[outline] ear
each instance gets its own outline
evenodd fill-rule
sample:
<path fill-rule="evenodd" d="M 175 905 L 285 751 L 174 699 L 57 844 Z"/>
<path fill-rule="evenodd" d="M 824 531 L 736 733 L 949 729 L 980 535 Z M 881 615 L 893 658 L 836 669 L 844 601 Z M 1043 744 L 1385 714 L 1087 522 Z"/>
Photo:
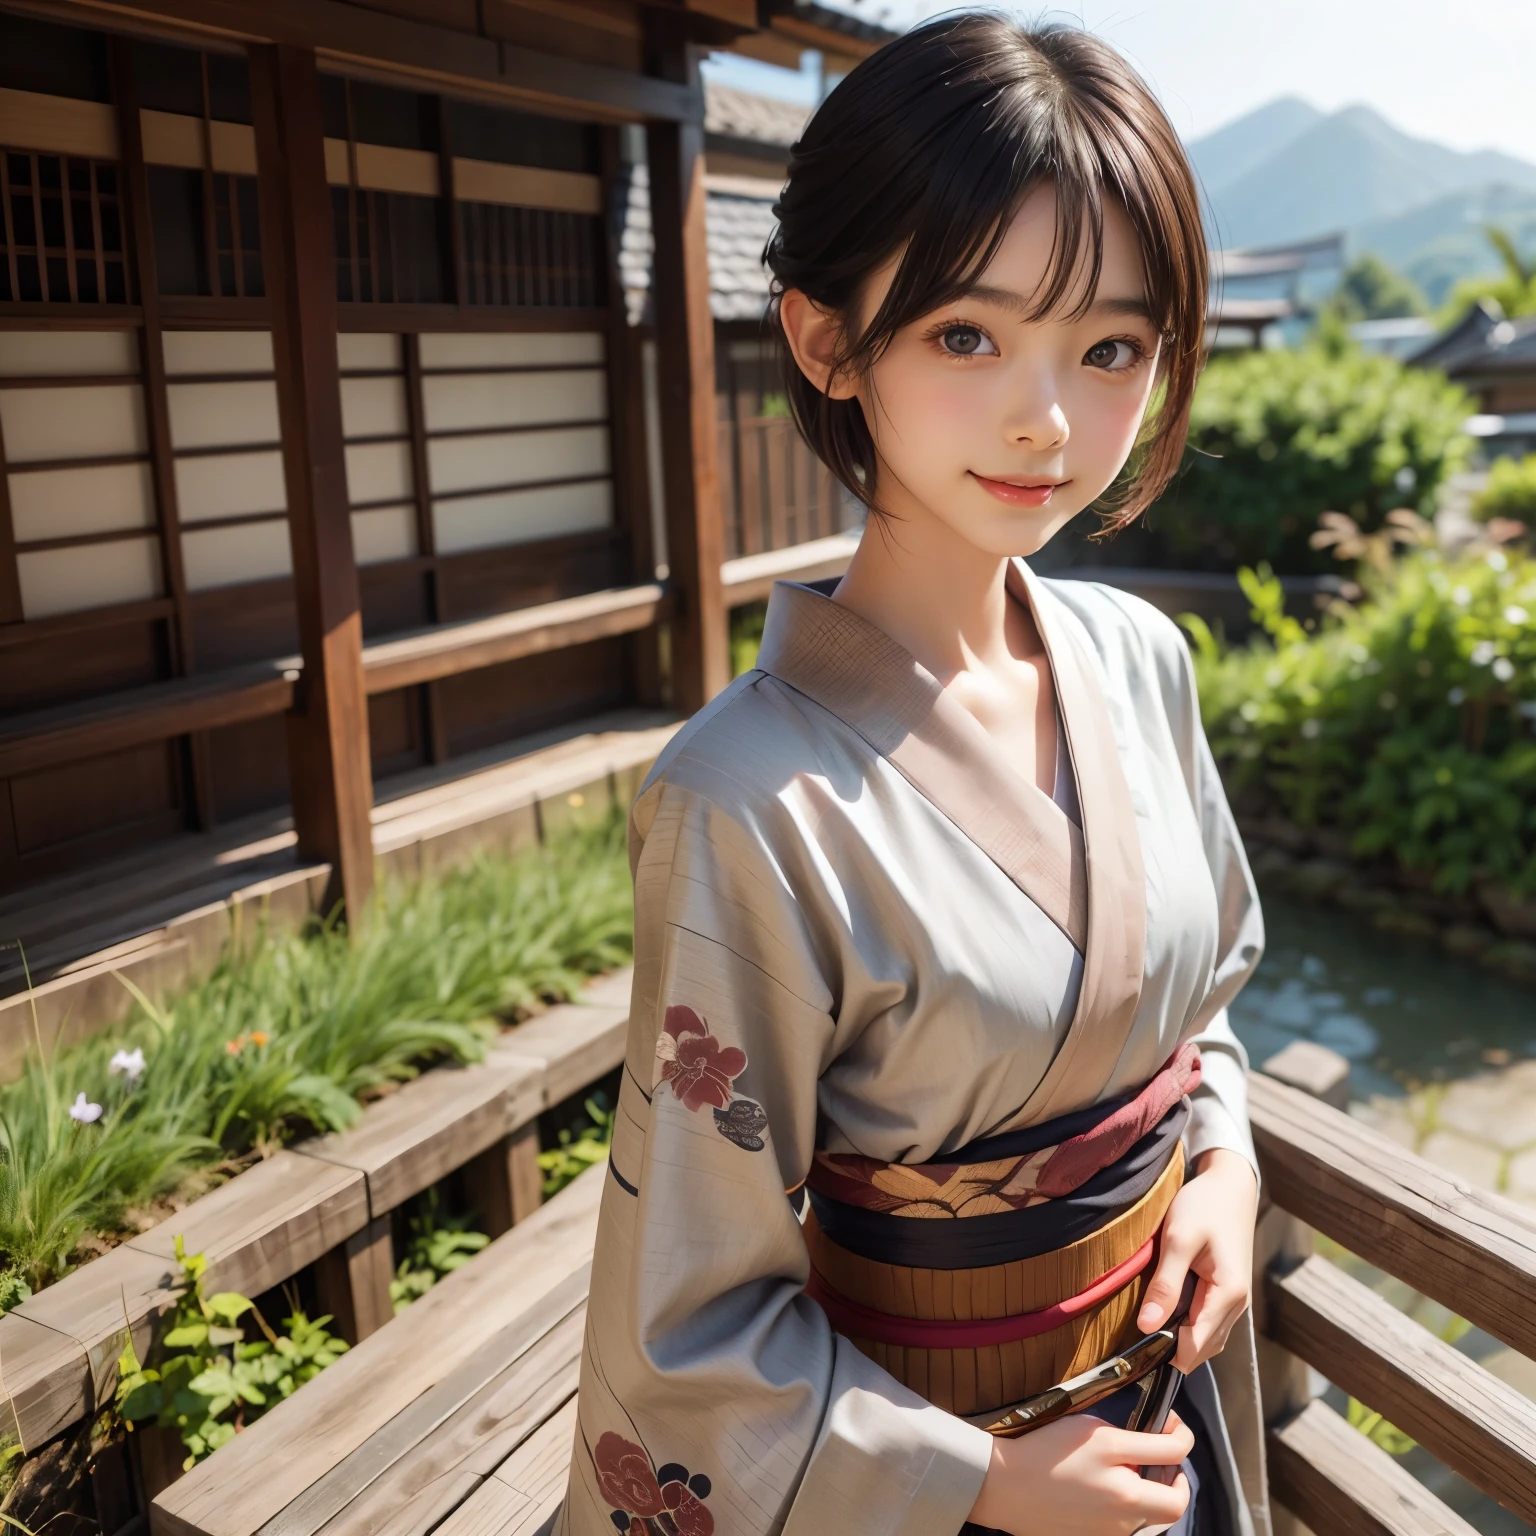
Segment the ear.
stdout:
<path fill-rule="evenodd" d="M 844 373 L 832 378 L 841 331 L 836 314 L 819 306 L 800 290 L 788 289 L 781 298 L 780 311 L 784 333 L 797 366 L 816 388 L 833 399 L 852 399 L 856 392 L 854 384 Z"/>

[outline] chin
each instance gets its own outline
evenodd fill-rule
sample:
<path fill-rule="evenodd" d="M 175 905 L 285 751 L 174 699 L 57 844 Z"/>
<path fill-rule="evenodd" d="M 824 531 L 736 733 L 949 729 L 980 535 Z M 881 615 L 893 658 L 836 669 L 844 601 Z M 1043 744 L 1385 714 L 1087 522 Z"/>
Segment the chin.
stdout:
<path fill-rule="evenodd" d="M 991 514 L 958 527 L 954 530 L 977 548 L 989 555 L 1007 558 L 1027 558 L 1038 553 L 1077 513 L 1047 507 L 1033 513 Z"/>

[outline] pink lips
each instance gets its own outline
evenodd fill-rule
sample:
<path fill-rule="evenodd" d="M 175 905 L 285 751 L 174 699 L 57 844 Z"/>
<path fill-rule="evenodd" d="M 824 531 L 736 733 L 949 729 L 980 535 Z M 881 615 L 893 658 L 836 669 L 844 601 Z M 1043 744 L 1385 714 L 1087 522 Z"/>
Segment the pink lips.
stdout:
<path fill-rule="evenodd" d="M 981 486 L 998 499 L 1013 505 L 1032 507 L 1042 507 L 1048 504 L 1054 491 L 1066 482 L 1044 481 L 1032 484 L 1024 484 L 988 478 L 972 471 L 972 476 Z"/>

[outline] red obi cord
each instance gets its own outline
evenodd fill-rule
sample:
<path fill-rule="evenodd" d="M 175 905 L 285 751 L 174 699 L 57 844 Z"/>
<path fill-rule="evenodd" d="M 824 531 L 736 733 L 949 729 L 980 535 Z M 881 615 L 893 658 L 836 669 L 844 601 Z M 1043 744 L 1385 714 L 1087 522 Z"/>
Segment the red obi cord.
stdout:
<path fill-rule="evenodd" d="M 1155 1251 L 1155 1238 L 1151 1238 L 1134 1254 L 1083 1291 L 1044 1309 L 995 1319 L 973 1320 L 926 1320 L 901 1317 L 867 1308 L 835 1292 L 813 1268 L 804 1291 L 822 1307 L 835 1330 L 846 1335 L 915 1348 L 942 1349 L 974 1348 L 1016 1341 L 1046 1333 L 1077 1317 L 1115 1293 L 1149 1266 Z"/>

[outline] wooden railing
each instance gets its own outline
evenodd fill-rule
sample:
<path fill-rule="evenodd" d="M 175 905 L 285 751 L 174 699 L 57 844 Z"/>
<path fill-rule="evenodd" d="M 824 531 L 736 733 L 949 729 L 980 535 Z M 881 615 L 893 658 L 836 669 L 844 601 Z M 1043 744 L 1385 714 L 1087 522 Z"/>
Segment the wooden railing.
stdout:
<path fill-rule="evenodd" d="M 1536 1357 L 1536 1212 L 1467 1185 L 1348 1116 L 1260 1073 L 1250 1079 L 1250 1109 L 1267 1205 L 1260 1218 L 1256 1303 L 1272 1497 L 1318 1536 L 1445 1532 L 1465 1536 L 1473 1528 L 1408 1473 L 1403 1466 L 1308 1391 L 1308 1365 L 1419 1442 L 1432 1455 L 1528 1523 L 1536 1524 L 1536 1405 L 1338 1267 L 1312 1253 L 1312 1228 L 1468 1320 L 1520 1354 Z"/>

